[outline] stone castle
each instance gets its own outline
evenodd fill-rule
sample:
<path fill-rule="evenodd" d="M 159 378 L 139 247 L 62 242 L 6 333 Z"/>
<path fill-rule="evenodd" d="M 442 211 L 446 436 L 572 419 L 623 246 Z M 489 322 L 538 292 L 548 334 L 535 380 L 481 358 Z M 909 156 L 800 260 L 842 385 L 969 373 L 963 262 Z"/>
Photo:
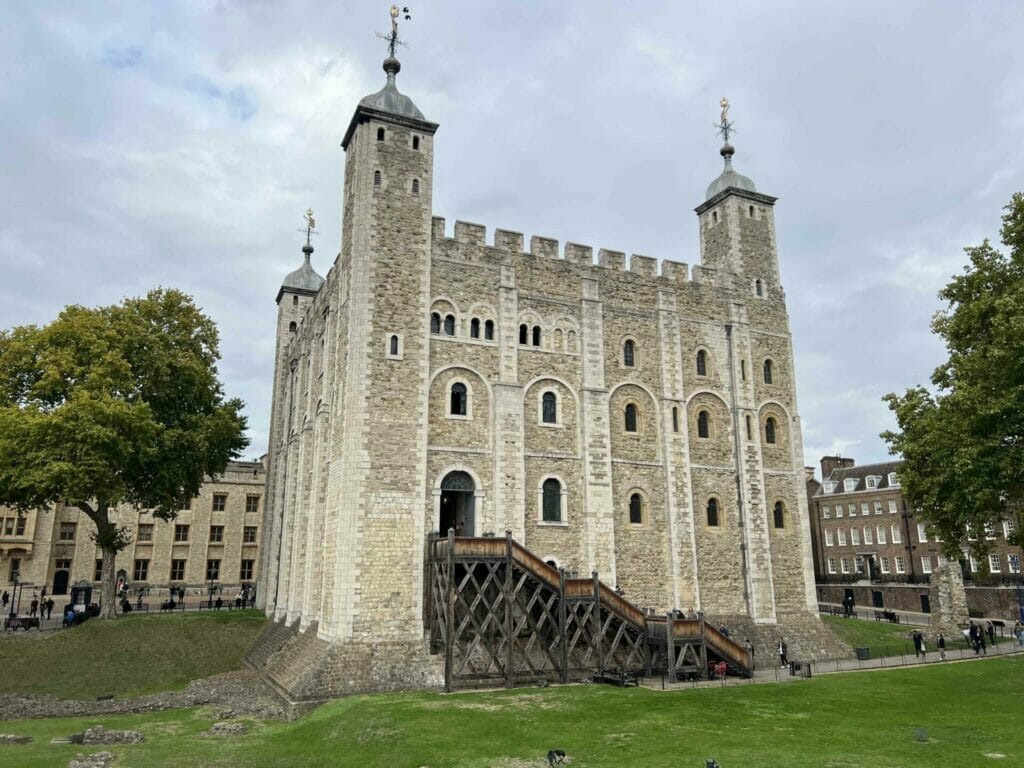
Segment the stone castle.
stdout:
<path fill-rule="evenodd" d="M 700 266 L 600 249 L 533 235 L 527 244 L 520 233 L 456 221 L 452 237 L 432 208 L 434 140 L 437 128 L 395 84 L 401 65 L 392 55 L 384 61 L 386 85 L 360 101 L 341 142 L 346 153 L 341 250 L 325 280 L 312 269 L 308 241 L 302 266 L 287 276 L 278 294 L 277 341 L 259 599 L 267 614 L 320 649 L 320 676 L 338 676 L 333 692 L 417 687 L 436 683 L 438 662 L 424 646 L 425 542 L 432 531 L 467 536 L 510 535 L 552 565 L 588 576 L 593 570 L 643 608 L 697 610 L 758 625 L 784 626 L 787 618 L 806 622 L 816 606 L 791 338 L 776 248 L 774 199 L 732 168 L 728 135 L 721 151 L 725 166 L 696 209 L 700 238 Z"/>

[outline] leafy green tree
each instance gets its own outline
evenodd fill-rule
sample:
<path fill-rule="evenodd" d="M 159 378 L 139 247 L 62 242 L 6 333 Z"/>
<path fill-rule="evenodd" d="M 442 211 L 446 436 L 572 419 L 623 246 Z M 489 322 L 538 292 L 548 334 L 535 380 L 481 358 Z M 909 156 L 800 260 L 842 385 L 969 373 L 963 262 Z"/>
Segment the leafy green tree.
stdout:
<path fill-rule="evenodd" d="M 240 399 L 225 399 L 217 374 L 218 336 L 215 324 L 198 309 L 190 297 L 176 290 L 156 289 L 143 298 L 126 299 L 121 305 L 92 309 L 71 305 L 45 327 L 23 326 L 0 332 L 0 502 L 25 510 L 60 502 L 80 508 L 96 525 L 94 537 L 103 554 L 101 599 L 103 616 L 115 615 L 115 554 L 131 543 L 129 532 L 111 519 L 111 508 L 123 502 L 150 508 L 159 519 L 173 519 L 185 501 L 196 495 L 205 476 L 219 473 L 248 443 Z"/>
<path fill-rule="evenodd" d="M 935 315 L 931 328 L 946 341 L 949 357 L 932 375 L 936 395 L 919 386 L 900 396 L 891 393 L 885 397 L 900 429 L 881 434 L 893 452 L 903 455 L 904 463 L 898 474 L 905 494 L 919 510 L 919 514 L 944 539 L 948 551 L 955 554 L 969 526 L 978 541 L 970 542 L 979 554 L 985 551 L 984 525 L 1000 526 L 1005 517 L 1017 521 L 1015 543 L 1021 544 L 1021 503 L 1024 498 L 1024 195 L 1016 193 L 1005 208 L 1001 237 L 1010 254 L 999 253 L 986 239 L 981 245 L 965 249 L 971 263 L 938 294 L 949 306 Z"/>

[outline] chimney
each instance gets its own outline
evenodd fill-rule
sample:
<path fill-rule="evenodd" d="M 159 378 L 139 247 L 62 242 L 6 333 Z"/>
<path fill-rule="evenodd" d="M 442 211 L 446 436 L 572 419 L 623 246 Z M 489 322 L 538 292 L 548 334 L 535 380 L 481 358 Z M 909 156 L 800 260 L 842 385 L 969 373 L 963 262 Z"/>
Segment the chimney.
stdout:
<path fill-rule="evenodd" d="M 815 480 L 815 475 L 816 469 L 812 466 L 804 466 L 805 479 L 805 483 L 810 481 Z"/>
<path fill-rule="evenodd" d="M 855 466 L 855 459 L 836 456 L 826 456 L 821 458 L 822 480 L 827 479 L 835 469 L 843 469 Z"/>

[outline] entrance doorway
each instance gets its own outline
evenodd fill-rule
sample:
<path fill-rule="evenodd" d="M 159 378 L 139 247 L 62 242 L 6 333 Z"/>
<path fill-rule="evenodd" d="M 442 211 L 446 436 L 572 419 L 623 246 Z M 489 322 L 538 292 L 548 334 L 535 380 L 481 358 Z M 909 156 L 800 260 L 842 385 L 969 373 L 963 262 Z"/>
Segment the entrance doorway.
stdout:
<path fill-rule="evenodd" d="M 68 591 L 69 575 L 69 571 L 61 569 L 54 572 L 52 594 L 57 595 L 66 595 Z"/>
<path fill-rule="evenodd" d="M 475 536 L 475 484 L 471 476 L 465 472 L 455 471 L 445 476 L 441 483 L 440 516 L 439 531 L 442 536 L 446 536 L 450 528 L 455 528 L 455 536 Z"/>
<path fill-rule="evenodd" d="M 928 594 L 920 594 L 920 598 L 921 610 L 924 613 L 930 613 L 930 598 Z"/>
<path fill-rule="evenodd" d="M 883 595 L 881 591 L 877 590 L 872 590 L 872 604 L 873 608 L 883 608 L 884 604 Z"/>

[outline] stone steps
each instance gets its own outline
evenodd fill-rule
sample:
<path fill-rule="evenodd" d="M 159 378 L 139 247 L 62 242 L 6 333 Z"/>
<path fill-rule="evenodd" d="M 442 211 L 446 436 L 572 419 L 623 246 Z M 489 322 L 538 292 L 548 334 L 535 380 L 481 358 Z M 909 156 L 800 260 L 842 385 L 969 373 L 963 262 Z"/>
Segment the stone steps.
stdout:
<path fill-rule="evenodd" d="M 754 650 L 755 667 L 761 668 L 778 663 L 778 639 L 783 638 L 786 644 L 788 658 L 792 660 L 821 660 L 853 657 L 852 649 L 836 637 L 829 627 L 813 614 L 780 615 L 776 624 L 758 624 L 746 616 L 705 616 L 706 621 L 716 627 L 724 625 L 728 628 L 731 638 L 742 644 L 750 643 Z"/>
<path fill-rule="evenodd" d="M 246 653 L 243 662 L 247 667 L 256 670 L 261 670 L 275 653 L 280 650 L 297 631 L 297 624 L 289 627 L 283 620 L 279 622 L 270 622 L 260 635 L 256 638 Z"/>

